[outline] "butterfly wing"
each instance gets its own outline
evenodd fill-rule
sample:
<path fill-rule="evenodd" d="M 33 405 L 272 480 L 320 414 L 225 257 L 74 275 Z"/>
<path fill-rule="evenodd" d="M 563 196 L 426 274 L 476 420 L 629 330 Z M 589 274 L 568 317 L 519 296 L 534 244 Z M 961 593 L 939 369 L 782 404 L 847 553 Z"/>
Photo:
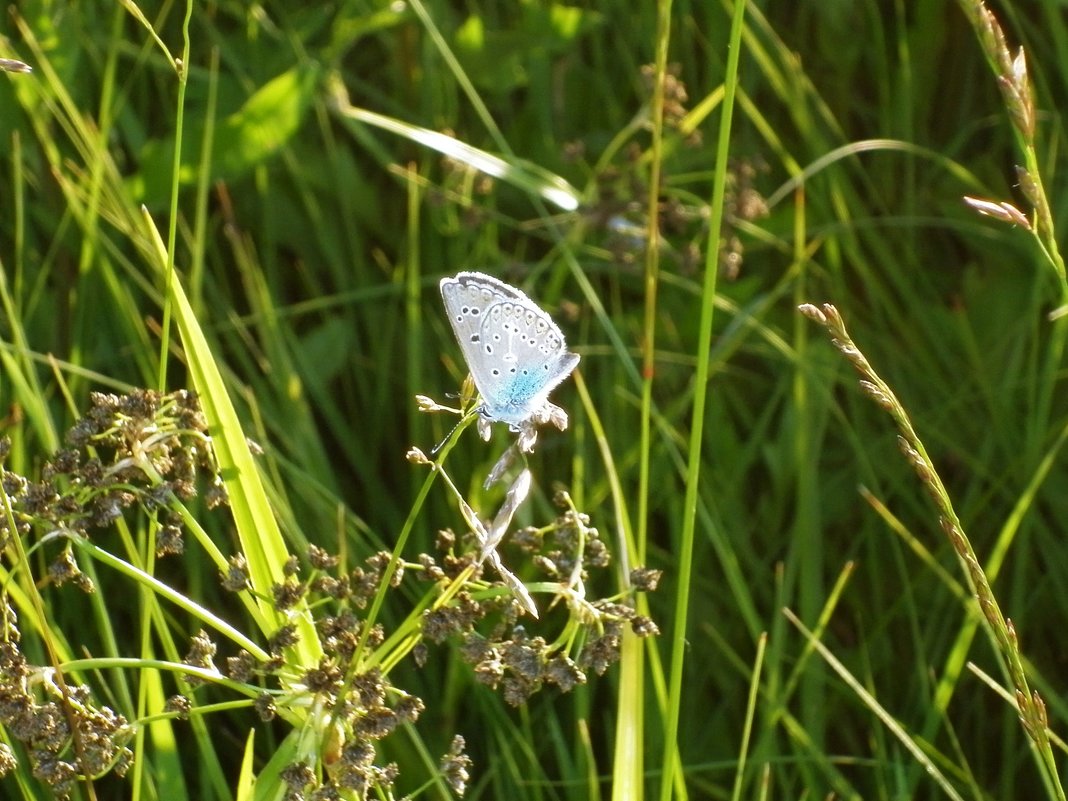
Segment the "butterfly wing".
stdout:
<path fill-rule="evenodd" d="M 482 348 L 482 323 L 488 311 L 493 305 L 510 296 L 504 294 L 496 281 L 492 281 L 478 273 L 462 273 L 455 277 L 442 279 L 439 285 L 448 318 L 469 369 L 480 393 L 484 397 L 494 388 L 495 382 L 490 370 L 492 361 Z"/>
<path fill-rule="evenodd" d="M 452 278 L 442 279 L 440 287 L 449 319 L 483 401 L 482 413 L 487 419 L 505 422 L 515 427 L 529 420 L 546 404 L 549 393 L 575 369 L 580 357 L 567 351 L 563 334 L 550 317 L 521 291 L 490 276 L 475 272 L 463 272 Z"/>
<path fill-rule="evenodd" d="M 483 351 L 492 361 L 490 368 L 494 384 L 484 395 L 490 416 L 512 424 L 519 424 L 537 412 L 547 400 L 549 393 L 573 371 L 578 362 L 578 356 L 567 351 L 563 335 L 549 316 L 526 298 L 500 300 L 489 308 L 482 323 L 481 336 Z"/>

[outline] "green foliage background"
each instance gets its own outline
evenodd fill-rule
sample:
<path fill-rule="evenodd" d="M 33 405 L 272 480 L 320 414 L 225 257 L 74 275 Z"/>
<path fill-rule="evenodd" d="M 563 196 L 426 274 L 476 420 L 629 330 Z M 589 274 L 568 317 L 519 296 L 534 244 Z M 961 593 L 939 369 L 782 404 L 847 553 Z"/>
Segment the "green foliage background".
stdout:
<path fill-rule="evenodd" d="M 447 402 L 465 371 L 440 307 L 439 277 L 478 268 L 523 286 L 552 310 L 579 354 L 589 407 L 570 381 L 553 396 L 572 416 L 568 433 L 545 432 L 533 463 L 544 510 L 554 482 L 563 482 L 611 543 L 647 507 L 647 563 L 666 572 L 649 605 L 664 634 L 644 664 L 643 716 L 621 717 L 619 670 L 566 697 L 549 692 L 512 711 L 443 647 L 399 681 L 428 704 L 419 731 L 438 754 L 459 731 L 476 759 L 469 798 L 575 798 L 660 795 L 662 752 L 677 748 L 686 790 L 694 798 L 934 798 L 946 793 L 860 694 L 827 666 L 781 610 L 792 609 L 966 798 L 1058 797 L 1039 772 L 1014 708 L 964 663 L 1008 685 L 927 494 L 899 453 L 892 422 L 859 391 L 848 367 L 796 305 L 833 301 L 874 366 L 898 393 L 940 472 L 981 560 L 996 559 L 995 594 L 1018 632 L 1033 686 L 1044 696 L 1054 733 L 1065 731 L 1068 475 L 1058 450 L 1066 420 L 1064 320 L 1048 317 L 1063 302 L 1053 272 L 1028 231 L 979 216 L 960 201 L 965 194 L 1030 208 L 1016 188 L 1020 152 L 994 76 L 960 5 L 946 1 L 752 3 L 748 5 L 730 153 L 732 173 L 715 315 L 701 470 L 678 742 L 665 746 L 660 670 L 668 671 L 685 485 L 711 190 L 731 10 L 722 4 L 677 2 L 671 6 L 667 85 L 686 89 L 658 144 L 648 131 L 658 6 L 652 3 L 205 3 L 153 4 L 30 2 L 0 18 L 0 56 L 24 59 L 35 72 L 0 77 L 0 267 L 5 297 L 0 394 L 14 471 L 33 472 L 94 390 L 158 385 L 164 282 L 149 259 L 140 206 L 166 231 L 177 174 L 175 265 L 261 460 L 283 531 L 295 553 L 311 542 L 361 555 L 394 544 L 426 473 L 403 458 L 411 444 L 430 450 L 453 421 L 416 411 L 416 392 Z M 1068 206 L 1060 173 L 1068 34 L 1061 2 L 992 3 L 1012 46 L 1023 45 L 1038 104 L 1037 153 L 1057 224 Z M 648 507 L 639 502 L 641 364 L 650 170 L 661 169 L 662 244 L 655 322 L 656 366 Z M 415 141 L 345 114 L 344 95 L 353 107 L 451 136 L 518 166 L 519 180 L 493 180 Z M 212 565 L 190 553 L 166 578 L 209 605 L 227 606 Z M 470 437 L 450 456 L 450 473 L 472 496 L 498 453 Z M 611 782 L 620 719 L 638 728 L 645 784 Z M 461 525 L 445 493 L 431 494 L 405 556 L 430 548 L 437 528 Z M 550 174 L 565 179 L 582 197 L 577 210 L 558 209 L 537 195 Z M 55 626 L 66 629 L 83 614 L 74 589 L 48 591 Z M 251 719 L 212 717 L 220 747 L 240 748 Z M 166 389 L 188 384 L 177 345 L 168 363 Z M 106 779 L 100 798 L 160 792 Z M 184 98 L 174 65 L 188 23 L 189 50 Z M 198 752 L 179 742 L 187 781 L 196 789 Z M 223 515 L 207 518 L 220 543 L 233 536 Z M 750 685 L 757 686 L 752 731 L 745 730 Z M 202 786 L 188 797 L 226 798 L 219 786 Z M 42 792 L 6 779 L 10 798 Z M 768 200 L 766 216 L 747 214 L 758 195 Z M 94 628 L 73 646 L 98 647 Z"/>

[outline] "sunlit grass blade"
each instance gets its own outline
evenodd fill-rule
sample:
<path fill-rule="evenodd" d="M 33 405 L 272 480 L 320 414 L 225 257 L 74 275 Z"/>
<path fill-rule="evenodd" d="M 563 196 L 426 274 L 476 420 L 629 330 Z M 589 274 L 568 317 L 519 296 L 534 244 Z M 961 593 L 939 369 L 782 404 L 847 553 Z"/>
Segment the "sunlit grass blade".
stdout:
<path fill-rule="evenodd" d="M 283 566 L 290 556 L 271 508 L 256 465 L 238 417 L 201 327 L 187 300 L 177 275 L 171 275 L 169 283 L 175 316 L 191 375 L 212 434 L 214 449 L 227 490 L 238 536 L 248 563 L 251 584 L 259 597 L 257 623 L 264 635 L 271 635 L 285 620 L 271 605 L 272 586 L 284 582 Z M 297 610 L 293 620 L 301 634 L 295 649 L 304 665 L 314 665 L 321 655 L 318 637 L 309 617 Z M 155 241 L 160 264 L 166 264 L 165 252 L 157 234 Z M 147 230 L 155 232 L 151 219 L 146 213 Z"/>
<path fill-rule="evenodd" d="M 565 211 L 572 211 L 580 207 L 581 194 L 564 179 L 537 165 L 519 158 L 503 158 L 472 146 L 451 136 L 407 123 L 364 109 L 351 106 L 346 100 L 339 98 L 336 102 L 338 113 L 347 118 L 397 134 L 479 171 L 508 183 L 526 192 L 540 197 Z"/>

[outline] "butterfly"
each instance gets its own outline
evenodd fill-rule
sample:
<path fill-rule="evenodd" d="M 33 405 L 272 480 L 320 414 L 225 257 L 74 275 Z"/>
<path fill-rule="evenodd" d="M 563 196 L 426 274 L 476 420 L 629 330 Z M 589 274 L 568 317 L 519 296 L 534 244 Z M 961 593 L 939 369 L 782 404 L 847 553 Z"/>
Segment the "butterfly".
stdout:
<path fill-rule="evenodd" d="M 488 438 L 488 422 L 505 422 L 513 432 L 531 433 L 534 425 L 552 422 L 561 429 L 567 426 L 566 412 L 548 401 L 549 393 L 569 376 L 577 366 L 580 356 L 568 351 L 562 332 L 550 316 L 521 291 L 497 279 L 479 272 L 467 271 L 440 280 L 440 289 L 448 318 L 482 400 L 478 412 L 487 424 L 483 437 Z"/>

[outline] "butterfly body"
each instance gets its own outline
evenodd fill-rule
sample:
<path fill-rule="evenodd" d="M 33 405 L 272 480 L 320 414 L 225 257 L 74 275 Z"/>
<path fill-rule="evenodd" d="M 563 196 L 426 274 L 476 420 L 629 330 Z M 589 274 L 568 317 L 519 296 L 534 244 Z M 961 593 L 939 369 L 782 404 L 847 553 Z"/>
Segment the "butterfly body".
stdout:
<path fill-rule="evenodd" d="M 519 290 L 497 279 L 479 272 L 462 272 L 453 277 L 442 279 L 440 289 L 448 317 L 482 400 L 479 412 L 486 421 L 507 423 L 514 432 L 531 424 L 548 421 L 559 410 L 548 401 L 549 393 L 571 374 L 579 362 L 579 356 L 568 351 L 562 332 L 549 315 Z"/>

